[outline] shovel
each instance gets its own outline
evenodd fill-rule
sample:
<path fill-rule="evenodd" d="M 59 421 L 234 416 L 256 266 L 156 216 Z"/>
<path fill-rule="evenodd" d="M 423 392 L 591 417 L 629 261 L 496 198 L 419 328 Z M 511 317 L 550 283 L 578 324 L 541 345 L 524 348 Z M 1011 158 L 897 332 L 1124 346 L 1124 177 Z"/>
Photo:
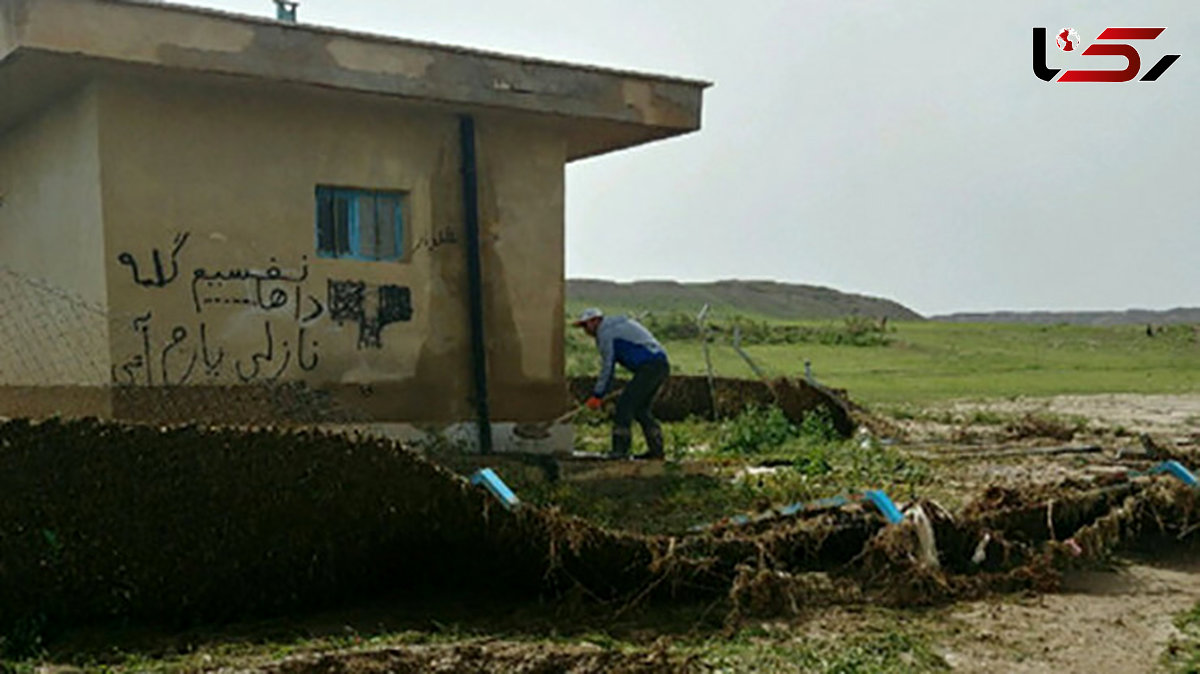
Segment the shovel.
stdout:
<path fill-rule="evenodd" d="M 540 440 L 550 437 L 550 427 L 568 422 L 585 409 L 585 405 L 579 404 L 573 409 L 549 421 L 524 424 L 519 424 L 514 427 L 514 435 L 523 439 Z M 603 399 L 605 403 L 614 398 L 617 392 L 613 392 Z"/>

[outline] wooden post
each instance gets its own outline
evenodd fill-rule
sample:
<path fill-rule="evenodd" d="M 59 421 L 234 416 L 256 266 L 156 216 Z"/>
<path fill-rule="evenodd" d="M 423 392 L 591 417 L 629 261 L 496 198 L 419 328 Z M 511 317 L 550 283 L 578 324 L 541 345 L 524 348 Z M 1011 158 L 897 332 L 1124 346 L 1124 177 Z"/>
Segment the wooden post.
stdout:
<path fill-rule="evenodd" d="M 717 406 L 715 394 L 715 386 L 713 370 L 708 343 L 708 336 L 706 320 L 710 305 L 706 303 L 697 316 L 697 325 L 699 329 L 699 335 L 706 364 L 707 379 L 710 396 L 710 418 L 715 421 L 717 417 Z"/>
<path fill-rule="evenodd" d="M 764 381 L 768 381 L 766 375 L 750 357 L 740 346 L 741 335 L 740 330 L 740 326 L 735 326 L 735 331 L 733 347 L 738 354 L 743 358 L 758 377 Z"/>

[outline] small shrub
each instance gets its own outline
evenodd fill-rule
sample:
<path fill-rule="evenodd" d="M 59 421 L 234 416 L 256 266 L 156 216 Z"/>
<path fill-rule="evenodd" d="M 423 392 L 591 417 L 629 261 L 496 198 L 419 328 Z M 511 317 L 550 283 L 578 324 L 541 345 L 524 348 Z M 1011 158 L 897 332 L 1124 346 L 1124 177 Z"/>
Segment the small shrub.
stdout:
<path fill-rule="evenodd" d="M 799 428 L 799 436 L 809 443 L 824 444 L 840 441 L 841 437 L 834 422 L 832 414 L 826 407 L 820 407 L 804 416 Z"/>
<path fill-rule="evenodd" d="M 810 477 L 817 477 L 825 475 L 833 471 L 834 453 L 830 445 L 820 444 L 809 444 L 796 452 L 793 465 L 801 474 Z"/>
<path fill-rule="evenodd" d="M 659 340 L 693 340 L 700 337 L 700 329 L 695 317 L 680 311 L 665 315 L 651 314 L 645 317 L 644 324 Z"/>
<path fill-rule="evenodd" d="M 800 430 L 790 422 L 781 410 L 775 406 L 765 407 L 754 405 L 749 407 L 736 417 L 722 425 L 719 451 L 745 455 L 758 454 L 779 449 L 791 440 L 800 436 Z"/>

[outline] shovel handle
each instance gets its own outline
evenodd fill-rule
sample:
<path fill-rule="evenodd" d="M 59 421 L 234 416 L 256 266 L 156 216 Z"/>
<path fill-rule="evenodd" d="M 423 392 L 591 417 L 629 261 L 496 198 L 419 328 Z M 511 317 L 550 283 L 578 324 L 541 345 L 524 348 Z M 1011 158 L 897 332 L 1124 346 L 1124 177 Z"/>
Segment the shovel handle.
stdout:
<path fill-rule="evenodd" d="M 577 403 L 576 407 L 563 414 L 549 422 L 548 425 L 555 425 L 563 423 L 570 420 L 586 409 L 586 405 Z M 619 392 L 614 391 L 605 396 L 602 400 L 607 403 L 618 396 Z"/>

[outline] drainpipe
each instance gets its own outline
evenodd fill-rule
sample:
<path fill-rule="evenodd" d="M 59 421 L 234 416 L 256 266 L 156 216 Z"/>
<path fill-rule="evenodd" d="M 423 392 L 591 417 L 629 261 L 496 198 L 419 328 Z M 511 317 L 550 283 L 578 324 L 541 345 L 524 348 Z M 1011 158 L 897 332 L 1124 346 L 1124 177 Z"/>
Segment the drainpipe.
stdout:
<path fill-rule="evenodd" d="M 475 123 L 472 116 L 463 114 L 460 118 L 461 166 L 463 193 L 464 219 L 466 230 L 466 243 L 471 344 L 475 394 L 475 403 L 481 453 L 490 454 L 493 448 L 488 397 L 486 351 L 485 344 L 479 223 L 478 190 Z"/>

